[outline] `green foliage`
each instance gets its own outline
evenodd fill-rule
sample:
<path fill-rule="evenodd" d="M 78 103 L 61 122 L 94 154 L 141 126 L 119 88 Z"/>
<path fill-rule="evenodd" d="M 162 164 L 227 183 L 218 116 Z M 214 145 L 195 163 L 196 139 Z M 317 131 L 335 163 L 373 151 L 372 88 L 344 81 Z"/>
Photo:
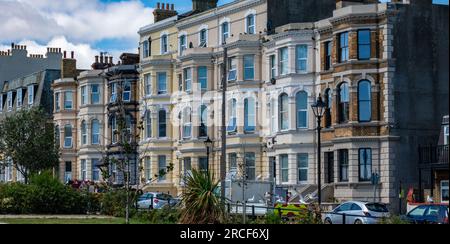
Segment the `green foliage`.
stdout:
<path fill-rule="evenodd" d="M 220 201 L 220 196 L 216 195 L 215 191 L 219 182 L 214 182 L 210 174 L 206 172 L 201 172 L 194 169 L 191 174 L 186 177 L 186 188 L 182 195 L 182 200 L 184 207 L 182 210 L 180 222 L 184 224 L 211 224 L 224 222 L 224 209 Z"/>
<path fill-rule="evenodd" d="M 166 208 L 168 207 L 161 209 L 157 209 L 149 211 L 142 211 L 137 213 L 134 219 L 138 219 L 144 222 L 152 224 L 176 224 L 179 222 L 180 216 L 181 215 L 179 210 L 178 209 L 170 208 Z"/>
<path fill-rule="evenodd" d="M 2 162 L 6 163 L 6 159 L 11 159 L 15 168 L 24 175 L 26 184 L 31 175 L 57 166 L 59 161 L 59 152 L 55 144 L 55 128 L 53 123 L 49 123 L 48 117 L 42 109 L 38 108 L 21 110 L 6 118 L 0 122 L 0 148 L 0 154 L 3 158 Z"/>
<path fill-rule="evenodd" d="M 101 201 L 101 213 L 105 215 L 119 217 L 123 217 L 125 216 L 126 208 L 126 197 L 127 193 L 125 189 L 118 189 L 116 190 L 112 190 L 107 192 L 103 194 L 100 201 Z M 132 192 L 130 192 L 130 199 L 131 199 L 129 207 L 130 207 L 130 210 L 135 211 L 134 205 L 135 199 L 135 194 Z"/>
<path fill-rule="evenodd" d="M 71 188 L 64 185 L 58 180 L 52 177 L 51 173 L 45 172 L 40 175 L 36 175 L 32 177 L 29 185 L 18 183 L 7 184 L 0 187 L 0 213 L 7 214 L 84 214 L 89 210 L 88 203 L 91 205 L 95 205 L 91 199 L 92 196 L 78 192 Z"/>

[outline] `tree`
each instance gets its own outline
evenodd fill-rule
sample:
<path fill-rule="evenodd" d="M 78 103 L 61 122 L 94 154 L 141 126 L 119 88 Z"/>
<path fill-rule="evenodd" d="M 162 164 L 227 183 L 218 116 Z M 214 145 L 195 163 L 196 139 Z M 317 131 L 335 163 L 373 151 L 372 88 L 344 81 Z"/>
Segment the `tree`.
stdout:
<path fill-rule="evenodd" d="M 186 175 L 186 188 L 182 195 L 182 199 L 184 207 L 182 210 L 181 219 L 181 224 L 209 224 L 220 223 L 224 221 L 224 209 L 221 203 L 221 197 L 216 192 L 219 182 L 213 180 L 213 178 L 209 172 L 203 172 L 193 169 L 191 174 Z"/>
<path fill-rule="evenodd" d="M 55 127 L 46 114 L 41 108 L 32 108 L 28 110 L 24 109 L 19 111 L 5 118 L 0 124 L 0 166 L 3 168 L 11 161 L 15 169 L 23 175 L 26 185 L 31 175 L 47 169 L 51 169 L 58 166 L 59 160 L 59 151 L 55 143 Z"/>

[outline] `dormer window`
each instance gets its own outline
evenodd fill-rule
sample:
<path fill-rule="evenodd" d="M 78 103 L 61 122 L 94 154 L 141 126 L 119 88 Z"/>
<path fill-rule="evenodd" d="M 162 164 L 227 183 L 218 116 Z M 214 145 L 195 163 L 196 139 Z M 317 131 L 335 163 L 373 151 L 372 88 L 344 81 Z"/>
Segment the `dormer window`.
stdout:
<path fill-rule="evenodd" d="M 7 103 L 8 111 L 12 111 L 13 105 L 13 92 L 11 91 L 10 90 L 7 94 Z"/>
<path fill-rule="evenodd" d="M 18 108 L 22 107 L 23 103 L 23 91 L 20 87 L 17 91 L 17 106 Z"/>
<path fill-rule="evenodd" d="M 34 85 L 30 85 L 27 87 L 28 99 L 28 105 L 33 105 L 34 103 Z"/>

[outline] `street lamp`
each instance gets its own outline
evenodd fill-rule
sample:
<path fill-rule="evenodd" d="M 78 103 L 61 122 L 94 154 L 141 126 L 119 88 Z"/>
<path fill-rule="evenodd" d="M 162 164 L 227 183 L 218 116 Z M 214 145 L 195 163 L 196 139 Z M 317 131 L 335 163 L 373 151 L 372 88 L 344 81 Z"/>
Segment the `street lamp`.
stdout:
<path fill-rule="evenodd" d="M 320 93 L 316 103 L 311 106 L 315 116 L 317 119 L 317 124 L 318 144 L 318 154 L 317 158 L 318 162 L 318 192 L 318 202 L 320 208 L 321 202 L 321 128 L 322 130 L 321 121 L 322 119 L 326 110 L 327 106 L 323 101 L 321 96 Z"/>
<path fill-rule="evenodd" d="M 206 171 L 209 172 L 209 167 L 210 153 L 212 149 L 213 145 L 213 141 L 212 141 L 209 136 L 205 141 L 205 146 L 207 150 L 207 166 Z"/>

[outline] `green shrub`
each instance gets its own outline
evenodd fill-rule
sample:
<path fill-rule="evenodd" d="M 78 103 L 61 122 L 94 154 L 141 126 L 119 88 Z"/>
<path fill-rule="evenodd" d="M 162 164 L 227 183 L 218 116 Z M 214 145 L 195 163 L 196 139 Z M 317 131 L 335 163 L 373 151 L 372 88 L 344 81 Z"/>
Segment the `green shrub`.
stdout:
<path fill-rule="evenodd" d="M 402 217 L 396 216 L 392 216 L 388 218 L 383 218 L 380 222 L 380 224 L 408 224 L 410 223 L 406 221 L 401 218 Z"/>
<path fill-rule="evenodd" d="M 126 191 L 123 189 L 116 189 L 103 194 L 100 201 L 101 209 L 101 213 L 105 215 L 113 216 L 118 217 L 125 217 L 126 195 Z M 130 211 L 130 215 L 132 216 L 136 213 L 135 200 L 136 195 L 134 192 L 130 192 L 130 203 L 129 207 Z"/>
<path fill-rule="evenodd" d="M 161 209 L 157 209 L 149 211 L 142 211 L 137 213 L 136 215 L 136 219 L 139 219 L 147 223 L 154 224 L 177 224 L 179 221 L 180 217 L 180 213 L 178 209 L 168 208 L 165 208 Z"/>

